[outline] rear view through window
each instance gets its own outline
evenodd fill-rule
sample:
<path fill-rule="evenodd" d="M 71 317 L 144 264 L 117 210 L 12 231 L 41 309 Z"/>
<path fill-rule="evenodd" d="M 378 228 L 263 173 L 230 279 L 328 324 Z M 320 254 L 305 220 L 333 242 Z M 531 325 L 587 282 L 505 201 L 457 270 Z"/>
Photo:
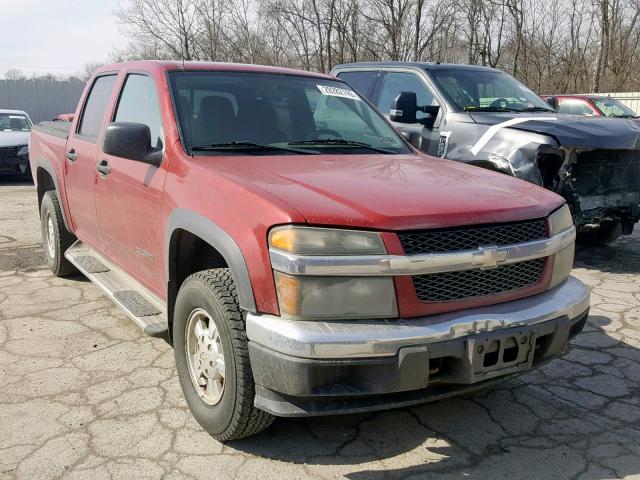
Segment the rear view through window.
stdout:
<path fill-rule="evenodd" d="M 351 88 L 342 82 L 301 76 L 231 72 L 172 72 L 170 79 L 185 148 L 194 154 L 205 152 L 209 154 L 230 154 L 250 151 L 257 154 L 308 153 L 336 154 L 377 152 L 386 153 L 406 153 L 410 151 L 403 140 L 381 116 Z"/>

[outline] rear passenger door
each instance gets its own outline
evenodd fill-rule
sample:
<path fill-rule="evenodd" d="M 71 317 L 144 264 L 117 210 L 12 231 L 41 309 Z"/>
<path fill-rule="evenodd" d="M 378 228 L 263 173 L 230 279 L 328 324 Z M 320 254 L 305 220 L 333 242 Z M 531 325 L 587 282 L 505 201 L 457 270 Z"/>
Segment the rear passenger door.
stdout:
<path fill-rule="evenodd" d="M 66 145 L 64 173 L 65 190 L 74 232 L 78 238 L 95 248 L 102 250 L 104 245 L 98 229 L 94 191 L 94 184 L 96 176 L 96 161 L 100 148 L 101 133 L 105 120 L 107 108 L 111 103 L 117 78 L 117 73 L 101 75 L 95 78 L 83 105 L 80 117 L 74 130 L 70 135 Z"/>
<path fill-rule="evenodd" d="M 97 216 L 101 234 L 105 242 L 106 255 L 160 296 L 166 287 L 162 255 L 164 240 L 161 224 L 161 202 L 166 173 L 163 163 L 158 167 L 129 159 L 104 154 L 101 148 L 97 161 L 110 168 L 108 175 L 98 174 L 95 188 Z M 109 119 L 114 122 L 133 122 L 147 125 L 151 132 L 152 146 L 162 148 L 165 143 L 159 102 L 154 78 L 144 73 L 128 73 L 123 81 L 115 107 Z"/>

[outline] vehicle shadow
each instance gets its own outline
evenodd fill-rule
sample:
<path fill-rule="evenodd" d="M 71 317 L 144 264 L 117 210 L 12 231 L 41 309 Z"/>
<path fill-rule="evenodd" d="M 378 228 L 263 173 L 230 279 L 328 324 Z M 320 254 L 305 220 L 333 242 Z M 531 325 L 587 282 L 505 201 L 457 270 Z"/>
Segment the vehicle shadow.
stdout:
<path fill-rule="evenodd" d="M 591 269 L 611 273 L 633 274 L 640 273 L 640 228 L 636 228 L 635 232 L 629 236 L 624 236 L 613 242 L 607 245 L 601 246 L 590 246 L 578 243 L 576 247 L 575 260 L 574 267 Z"/>
<path fill-rule="evenodd" d="M 640 405 L 637 400 L 640 389 L 640 350 L 616 337 L 620 322 L 603 315 L 589 316 L 585 330 L 574 339 L 568 352 L 539 369 L 481 392 L 414 407 L 375 413 L 304 419 L 277 419 L 272 427 L 259 435 L 227 444 L 227 448 L 266 458 L 303 465 L 311 476 L 316 467 L 326 475 L 328 466 L 335 470 L 334 475 L 359 480 L 398 478 L 574 478 L 588 470 L 593 472 L 592 478 L 640 474 L 640 451 L 627 449 L 625 445 L 640 445 Z M 607 446 L 607 454 L 598 451 Z"/>
<path fill-rule="evenodd" d="M 0 175 L 0 187 L 5 186 L 34 186 L 33 180 L 30 176 L 26 175 Z"/>

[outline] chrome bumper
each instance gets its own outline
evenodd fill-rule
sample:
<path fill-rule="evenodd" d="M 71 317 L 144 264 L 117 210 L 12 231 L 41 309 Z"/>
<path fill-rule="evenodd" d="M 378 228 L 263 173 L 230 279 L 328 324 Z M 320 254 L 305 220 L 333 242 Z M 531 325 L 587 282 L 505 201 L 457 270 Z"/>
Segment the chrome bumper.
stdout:
<path fill-rule="evenodd" d="M 294 357 L 312 359 L 338 359 L 395 356 L 402 347 L 421 345 L 463 337 L 467 335 L 538 323 L 564 316 L 574 318 L 589 309 L 590 295 L 583 283 L 572 276 L 556 287 L 540 294 L 522 299 L 490 306 L 417 318 L 384 320 L 357 320 L 311 321 L 287 320 L 277 316 L 248 313 L 246 323 L 247 336 L 250 341 L 276 352 Z"/>

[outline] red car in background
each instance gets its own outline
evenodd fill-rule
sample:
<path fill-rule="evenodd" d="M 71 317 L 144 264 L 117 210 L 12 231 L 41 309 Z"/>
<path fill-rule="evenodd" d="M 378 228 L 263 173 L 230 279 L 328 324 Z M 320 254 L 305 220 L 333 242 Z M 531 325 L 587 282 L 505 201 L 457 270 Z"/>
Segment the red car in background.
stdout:
<path fill-rule="evenodd" d="M 601 116 L 621 118 L 631 118 L 640 119 L 636 112 L 631 109 L 618 100 L 609 96 L 595 95 L 554 95 L 542 97 L 545 101 L 559 112 L 562 113 L 582 115 Z"/>

